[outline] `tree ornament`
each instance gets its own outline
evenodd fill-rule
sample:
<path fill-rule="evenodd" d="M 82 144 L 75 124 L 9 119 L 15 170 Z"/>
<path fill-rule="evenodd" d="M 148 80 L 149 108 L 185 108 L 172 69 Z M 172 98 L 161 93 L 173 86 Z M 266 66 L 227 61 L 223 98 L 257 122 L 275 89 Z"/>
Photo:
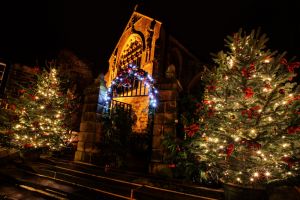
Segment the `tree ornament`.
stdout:
<path fill-rule="evenodd" d="M 249 99 L 253 97 L 254 93 L 252 88 L 251 87 L 247 87 L 246 89 L 245 87 L 244 93 L 245 93 L 244 97 L 245 99 Z"/>
<path fill-rule="evenodd" d="M 195 134 L 190 140 L 191 142 L 186 145 L 195 156 L 201 156 L 200 162 L 205 164 L 207 174 L 211 174 L 222 179 L 226 183 L 230 183 L 255 186 L 272 182 L 285 180 L 298 177 L 300 173 L 300 163 L 290 158 L 299 158 L 300 136 L 300 117 L 298 113 L 300 106 L 300 89 L 299 84 L 288 80 L 289 76 L 294 76 L 298 63 L 288 63 L 282 58 L 284 54 L 279 55 L 266 48 L 267 37 L 254 31 L 247 35 L 242 30 L 233 37 L 228 37 L 225 41 L 228 50 L 219 52 L 213 59 L 217 65 L 216 69 L 207 74 L 203 79 L 207 84 L 204 95 L 203 108 L 199 114 L 199 118 L 203 116 L 204 120 L 199 122 L 201 128 L 198 132 L 205 132 L 207 136 L 207 141 L 199 134 Z M 217 87 L 216 91 L 209 90 L 211 85 Z M 232 59 L 237 69 L 232 68 Z M 228 76 L 228 81 L 219 81 Z"/>
<path fill-rule="evenodd" d="M 184 129 L 185 133 L 186 131 L 187 136 L 192 137 L 199 131 L 199 124 L 193 123 L 195 124 L 192 124 L 189 126 L 185 128 Z"/>
<path fill-rule="evenodd" d="M 300 132 L 300 126 L 291 126 L 293 127 L 289 127 L 287 130 L 287 133 L 290 134 L 294 134 L 298 132 Z"/>
<path fill-rule="evenodd" d="M 226 149 L 227 158 L 229 158 L 233 152 L 235 148 L 235 145 L 232 143 L 228 145 Z"/>
<path fill-rule="evenodd" d="M 285 94 L 285 90 L 284 89 L 280 89 L 279 92 L 281 94 Z"/>
<path fill-rule="evenodd" d="M 247 115 L 249 119 L 253 119 L 251 118 L 259 116 L 258 110 L 260 110 L 260 106 L 255 106 L 251 108 L 246 110 L 243 110 L 242 113 L 243 116 Z"/>

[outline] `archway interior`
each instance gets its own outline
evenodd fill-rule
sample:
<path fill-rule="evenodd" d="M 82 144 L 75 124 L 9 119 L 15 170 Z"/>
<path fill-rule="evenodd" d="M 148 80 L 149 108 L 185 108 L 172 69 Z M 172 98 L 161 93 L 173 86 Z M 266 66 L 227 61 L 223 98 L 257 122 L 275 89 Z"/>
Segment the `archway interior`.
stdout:
<path fill-rule="evenodd" d="M 106 96 L 105 97 L 106 107 L 111 109 L 114 106 L 120 106 L 126 109 L 130 108 L 134 115 L 136 122 L 133 127 L 133 131 L 137 133 L 142 133 L 146 132 L 148 123 L 148 118 L 150 113 L 152 113 L 158 104 L 158 90 L 155 88 L 154 83 L 155 82 L 151 75 L 142 69 L 133 64 L 129 64 L 126 68 L 120 69 L 115 79 L 111 83 L 107 90 Z"/>

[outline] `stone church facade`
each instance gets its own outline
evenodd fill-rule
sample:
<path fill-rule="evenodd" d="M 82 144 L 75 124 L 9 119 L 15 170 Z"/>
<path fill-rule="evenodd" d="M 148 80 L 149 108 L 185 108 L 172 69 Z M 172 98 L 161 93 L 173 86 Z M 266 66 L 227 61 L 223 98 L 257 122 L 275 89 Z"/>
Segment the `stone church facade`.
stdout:
<path fill-rule="evenodd" d="M 113 101 L 118 102 L 123 105 L 129 105 L 135 117 L 135 124 L 132 126 L 134 134 L 146 134 L 149 130 L 149 122 L 151 122 L 152 145 L 151 160 L 148 167 L 150 173 L 156 173 L 167 164 L 165 161 L 166 156 L 164 148 L 161 144 L 164 136 L 171 134 L 175 139 L 179 115 L 178 106 L 181 96 L 187 94 L 197 88 L 195 83 L 199 82 L 203 69 L 203 65 L 192 53 L 173 37 L 167 33 L 163 26 L 162 22 L 142 14 L 134 10 L 109 60 L 109 67 L 107 72 L 104 77 L 105 83 L 102 83 L 108 88 L 116 78 L 121 70 L 133 65 L 143 70 L 153 77 L 155 86 L 158 91 L 158 106 L 155 110 L 154 116 L 149 114 L 149 107 L 150 99 L 148 89 L 139 83 L 134 83 L 135 87 L 129 90 L 123 91 L 113 96 Z M 93 143 L 100 139 L 101 131 L 101 126 L 94 120 L 97 116 L 91 117 L 93 114 L 84 114 L 93 112 L 97 107 L 94 102 L 99 98 L 99 94 L 89 93 L 86 97 L 81 124 L 79 140 L 75 160 L 84 161 L 91 161 L 93 154 L 99 153 L 93 147 Z M 101 83 L 95 82 L 96 85 Z"/>

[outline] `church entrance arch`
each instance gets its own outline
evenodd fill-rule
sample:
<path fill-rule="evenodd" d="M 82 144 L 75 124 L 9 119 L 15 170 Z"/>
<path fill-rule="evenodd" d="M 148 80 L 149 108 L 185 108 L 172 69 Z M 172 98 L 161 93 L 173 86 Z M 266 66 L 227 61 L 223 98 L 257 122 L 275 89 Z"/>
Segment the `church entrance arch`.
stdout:
<path fill-rule="evenodd" d="M 155 81 L 149 73 L 133 64 L 129 64 L 127 67 L 119 70 L 117 75 L 112 81 L 110 86 L 108 87 L 105 99 L 106 108 L 112 109 L 117 106 L 124 108 L 126 110 L 130 109 L 130 112 L 134 113 L 135 123 L 132 128 L 134 133 L 144 133 L 148 132 L 149 124 L 149 120 L 151 120 L 152 115 L 154 111 L 158 104 L 157 95 L 158 97 L 158 90 L 155 88 L 154 83 Z"/>

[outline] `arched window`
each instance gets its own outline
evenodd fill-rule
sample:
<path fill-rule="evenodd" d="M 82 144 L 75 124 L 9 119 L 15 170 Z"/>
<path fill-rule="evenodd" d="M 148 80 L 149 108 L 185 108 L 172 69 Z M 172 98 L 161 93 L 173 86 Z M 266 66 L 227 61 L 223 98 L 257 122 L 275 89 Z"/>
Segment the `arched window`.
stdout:
<path fill-rule="evenodd" d="M 141 60 L 143 47 L 143 44 L 141 39 L 140 36 L 134 34 L 129 38 L 122 51 L 121 54 L 118 67 L 122 69 L 127 68 L 129 64 L 131 64 L 136 66 L 139 68 L 141 64 Z"/>

